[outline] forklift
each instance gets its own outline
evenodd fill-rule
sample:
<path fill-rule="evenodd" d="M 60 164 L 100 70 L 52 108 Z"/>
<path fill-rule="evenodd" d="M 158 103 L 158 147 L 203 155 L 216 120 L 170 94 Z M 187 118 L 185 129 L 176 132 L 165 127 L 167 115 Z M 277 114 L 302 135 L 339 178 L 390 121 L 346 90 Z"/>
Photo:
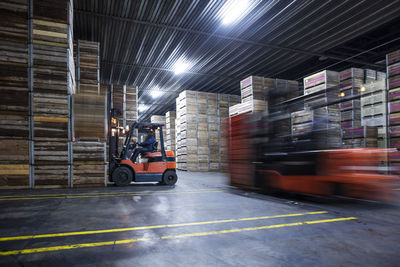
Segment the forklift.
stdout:
<path fill-rule="evenodd" d="M 109 175 L 111 180 L 115 185 L 120 186 L 128 185 L 132 182 L 157 182 L 166 185 L 173 185 L 177 182 L 176 165 L 175 155 L 173 151 L 166 151 L 164 147 L 164 139 L 162 129 L 164 125 L 159 123 L 133 122 L 129 128 L 119 128 L 116 120 L 112 125 L 110 143 L 110 170 Z M 141 153 L 139 163 L 137 158 L 135 162 L 131 161 L 135 151 L 139 147 L 138 138 L 149 131 L 159 131 L 160 141 L 160 150 L 158 150 L 158 144 L 157 139 L 150 152 Z M 119 135 L 121 131 L 125 136 L 121 151 L 118 156 Z"/>

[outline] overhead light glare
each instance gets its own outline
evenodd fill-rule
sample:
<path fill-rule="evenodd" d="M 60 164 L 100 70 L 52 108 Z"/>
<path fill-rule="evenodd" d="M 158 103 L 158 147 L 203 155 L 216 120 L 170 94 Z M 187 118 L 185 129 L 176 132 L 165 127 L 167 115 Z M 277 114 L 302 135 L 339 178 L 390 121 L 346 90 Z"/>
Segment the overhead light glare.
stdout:
<path fill-rule="evenodd" d="M 140 106 L 139 104 L 138 111 L 141 112 L 146 111 L 149 107 L 149 106 L 141 104 Z"/>
<path fill-rule="evenodd" d="M 182 73 L 188 70 L 189 66 L 190 65 L 186 62 L 182 60 L 180 60 L 176 62 L 174 66 L 174 73 L 177 75 Z"/>
<path fill-rule="evenodd" d="M 150 93 L 152 97 L 152 98 L 156 98 L 162 95 L 162 91 L 160 91 L 158 87 L 156 87 L 152 89 Z"/>
<path fill-rule="evenodd" d="M 227 25 L 239 20 L 248 12 L 249 1 L 247 0 L 228 0 L 221 9 L 222 24 Z"/>

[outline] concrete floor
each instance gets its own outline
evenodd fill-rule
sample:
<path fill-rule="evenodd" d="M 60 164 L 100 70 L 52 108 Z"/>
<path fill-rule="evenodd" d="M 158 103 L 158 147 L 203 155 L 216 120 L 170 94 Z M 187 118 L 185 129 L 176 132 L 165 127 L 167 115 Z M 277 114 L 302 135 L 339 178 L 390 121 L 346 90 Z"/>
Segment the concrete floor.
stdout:
<path fill-rule="evenodd" d="M 389 205 L 371 202 L 342 200 L 328 201 L 324 199 L 284 195 L 263 195 L 231 188 L 225 175 L 218 173 L 195 173 L 179 172 L 179 182 L 173 187 L 154 185 L 138 185 L 120 188 L 114 187 L 94 189 L 16 191 L 0 191 L 0 266 L 64 266 L 81 265 L 104 266 L 351 266 L 400 266 L 400 204 Z M 55 233 L 68 233 L 59 236 Z"/>

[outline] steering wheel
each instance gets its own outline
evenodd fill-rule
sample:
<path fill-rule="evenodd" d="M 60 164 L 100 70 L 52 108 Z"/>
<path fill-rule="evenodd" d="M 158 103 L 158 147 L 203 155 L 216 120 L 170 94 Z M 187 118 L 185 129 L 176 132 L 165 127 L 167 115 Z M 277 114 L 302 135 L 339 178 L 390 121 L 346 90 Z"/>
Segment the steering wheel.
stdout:
<path fill-rule="evenodd" d="M 130 145 L 130 149 L 135 149 L 137 145 L 137 142 L 136 141 L 132 141 L 132 143 Z"/>

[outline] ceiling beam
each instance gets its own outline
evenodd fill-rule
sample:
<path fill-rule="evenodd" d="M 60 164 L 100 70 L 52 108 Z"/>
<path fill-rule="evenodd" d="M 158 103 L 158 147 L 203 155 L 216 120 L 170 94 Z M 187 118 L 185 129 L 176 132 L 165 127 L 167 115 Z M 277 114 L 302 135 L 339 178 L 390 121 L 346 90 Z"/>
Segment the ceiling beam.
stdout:
<path fill-rule="evenodd" d="M 103 61 L 102 59 L 101 64 L 105 64 L 109 65 L 126 67 L 133 68 L 148 69 L 153 70 L 170 72 L 174 72 L 174 70 L 172 69 L 157 67 L 143 65 L 137 64 L 132 64 L 122 63 L 104 60 Z M 198 75 L 211 77 L 228 79 L 235 80 L 240 79 L 239 77 L 227 76 L 218 75 L 209 73 L 197 72 L 187 71 L 183 71 L 182 73 Z"/>
<path fill-rule="evenodd" d="M 126 18 L 118 16 L 107 15 L 96 12 L 92 12 L 83 10 L 75 9 L 74 12 L 78 14 L 93 16 L 125 22 L 142 25 L 171 30 L 184 32 L 199 35 L 218 38 L 230 41 L 237 42 L 250 45 L 263 47 L 271 49 L 281 50 L 294 53 L 312 56 L 322 57 L 326 57 L 334 60 L 341 61 L 346 61 L 351 63 L 360 64 L 366 65 L 374 67 L 380 67 L 382 66 L 373 63 L 355 59 L 350 59 L 343 57 L 321 53 L 309 51 L 288 47 L 281 46 L 268 43 L 263 43 L 235 37 L 224 35 L 195 30 L 182 27 L 172 26 L 164 24 L 150 22 L 141 20 Z"/>

